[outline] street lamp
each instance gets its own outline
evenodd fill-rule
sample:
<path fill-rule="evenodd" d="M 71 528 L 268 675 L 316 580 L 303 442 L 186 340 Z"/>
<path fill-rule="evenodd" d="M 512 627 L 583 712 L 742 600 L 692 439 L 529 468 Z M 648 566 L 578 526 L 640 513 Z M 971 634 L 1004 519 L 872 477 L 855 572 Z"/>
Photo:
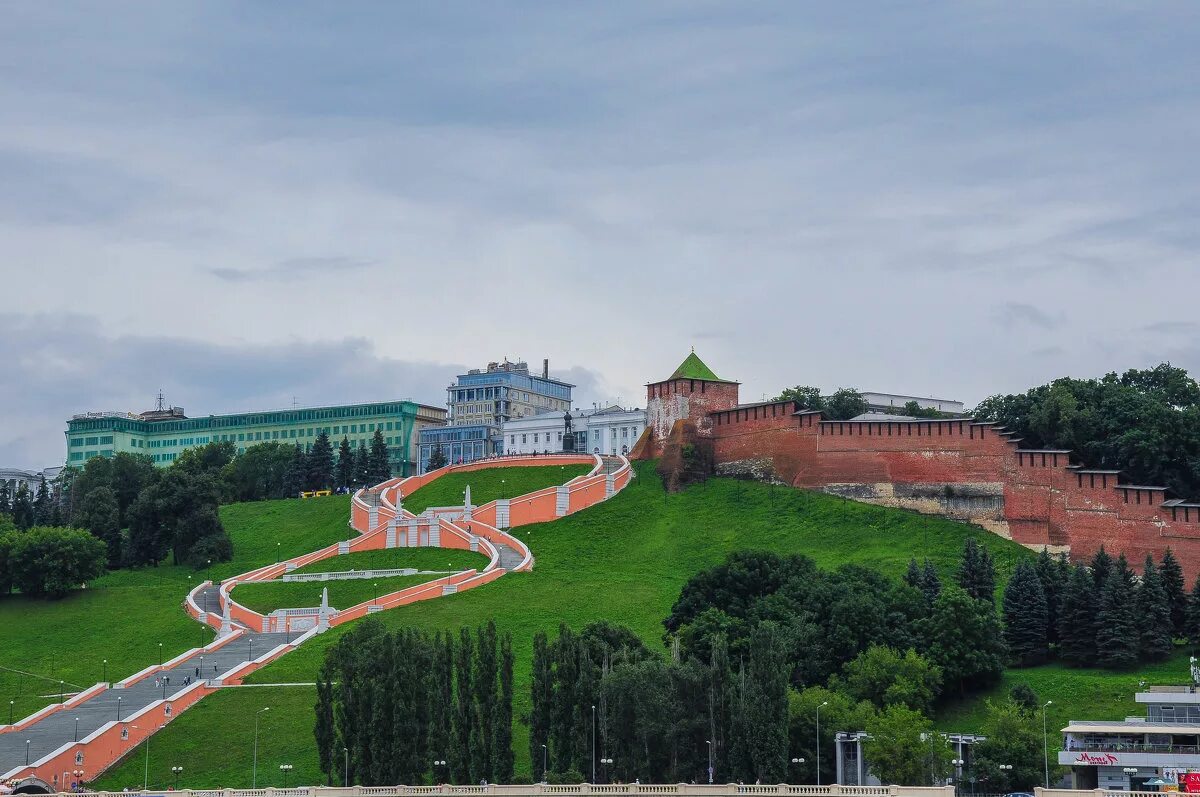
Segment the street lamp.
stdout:
<path fill-rule="evenodd" d="M 158 644 L 159 654 L 159 666 L 161 667 L 163 663 L 163 645 L 160 641 Z"/>
<path fill-rule="evenodd" d="M 103 661 L 103 676 L 102 680 L 106 685 L 108 684 L 107 673 L 107 661 L 106 657 Z"/>
<path fill-rule="evenodd" d="M 447 761 L 443 759 L 432 761 L 433 765 L 433 774 L 436 781 L 438 776 L 437 774 L 439 766 L 443 768 L 447 766 Z"/>
<path fill-rule="evenodd" d="M 79 724 L 80 718 L 76 716 L 75 721 L 75 725 L 74 742 L 78 742 L 79 738 L 78 734 L 79 730 Z"/>
<path fill-rule="evenodd" d="M 293 769 L 293 765 L 286 763 L 279 765 L 283 780 L 283 786 L 286 790 L 287 786 L 287 776 L 289 772 Z"/>
<path fill-rule="evenodd" d="M 1047 719 L 1046 708 L 1052 704 L 1053 700 L 1048 700 L 1042 707 L 1043 723 L 1044 759 L 1044 788 L 1049 789 L 1048 758 L 1048 746 Z"/>
<path fill-rule="evenodd" d="M 375 597 L 374 602 L 376 606 L 378 606 L 379 600 L 378 582 L 373 583 Z"/>
<path fill-rule="evenodd" d="M 256 788 L 257 758 L 257 745 L 260 715 L 269 710 L 270 707 L 265 707 L 255 711 L 255 726 L 254 731 L 253 754 L 252 788 Z"/>
<path fill-rule="evenodd" d="M 820 786 L 821 782 L 820 763 L 821 763 L 820 754 L 820 733 L 819 716 L 820 708 L 828 705 L 828 701 L 824 701 L 816 707 L 816 785 Z"/>
<path fill-rule="evenodd" d="M 543 777 L 542 779 L 543 783 L 548 782 L 547 774 L 548 770 L 547 768 L 548 754 L 548 750 L 547 745 L 543 743 L 541 746 L 543 751 Z"/>
<path fill-rule="evenodd" d="M 13 724 L 13 720 L 14 700 L 10 700 L 10 705 L 9 720 L 8 724 L 11 726 Z"/>
<path fill-rule="evenodd" d="M 610 779 L 607 767 L 611 766 L 613 762 L 613 758 L 602 758 L 598 759 L 600 763 L 606 767 L 605 772 L 605 776 L 606 784 Z"/>
<path fill-rule="evenodd" d="M 344 786 L 348 788 L 348 748 L 343 746 L 344 758 Z"/>
<path fill-rule="evenodd" d="M 30 748 L 31 740 L 27 739 L 26 742 L 26 759 L 25 763 L 27 767 L 30 762 Z"/>
<path fill-rule="evenodd" d="M 712 740 L 706 740 L 708 756 L 708 783 L 713 784 L 713 767 L 712 744 Z"/>
<path fill-rule="evenodd" d="M 174 786 L 175 790 L 179 790 L 178 789 L 179 778 L 183 770 L 183 766 L 171 766 L 171 771 L 174 777 Z"/>
<path fill-rule="evenodd" d="M 596 782 L 595 773 L 596 762 L 595 757 L 596 716 L 596 708 L 594 704 L 591 707 L 592 712 L 591 735 L 591 781 L 592 785 Z"/>
<path fill-rule="evenodd" d="M 119 723 L 121 716 L 121 705 L 122 697 L 118 695 L 117 700 L 117 714 L 116 719 Z"/>
<path fill-rule="evenodd" d="M 955 794 L 962 794 L 961 785 L 962 774 L 961 769 L 965 764 L 965 760 L 960 758 L 953 758 L 950 762 L 954 768 Z"/>
<path fill-rule="evenodd" d="M 791 757 L 791 764 L 796 765 L 804 764 L 806 761 L 806 759 L 802 757 Z"/>

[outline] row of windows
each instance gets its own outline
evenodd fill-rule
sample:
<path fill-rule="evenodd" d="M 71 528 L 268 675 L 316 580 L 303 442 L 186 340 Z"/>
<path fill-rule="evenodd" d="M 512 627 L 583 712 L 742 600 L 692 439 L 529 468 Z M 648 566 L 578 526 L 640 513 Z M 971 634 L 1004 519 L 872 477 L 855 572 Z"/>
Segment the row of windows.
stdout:
<path fill-rule="evenodd" d="M 114 441 L 112 434 L 107 436 L 80 438 L 72 438 L 70 441 L 70 447 L 92 446 L 101 445 L 112 445 Z"/>
<path fill-rule="evenodd" d="M 160 433 L 259 425 L 277 425 L 316 420 L 395 415 L 413 415 L 416 406 L 409 403 L 392 403 L 336 408 L 284 411 L 272 413 L 228 416 L 213 416 L 172 421 L 146 421 L 123 418 L 106 418 L 68 421 L 68 432 L 77 432 L 93 430 L 109 430 L 126 431 L 137 434 Z"/>
<path fill-rule="evenodd" d="M 640 433 L 637 426 L 619 428 L 620 439 L 626 440 L 637 437 Z M 532 433 L 532 442 L 536 444 L 544 439 L 545 442 L 552 442 L 551 432 L 544 433 Z M 602 430 L 598 428 L 592 430 L 593 441 L 600 442 Z M 612 440 L 618 440 L 618 427 L 610 427 Z M 509 445 L 516 445 L 516 434 L 510 434 L 508 439 Z M 521 434 L 521 444 L 528 443 L 529 434 Z M 561 442 L 563 436 L 563 432 L 557 432 L 557 440 Z"/>

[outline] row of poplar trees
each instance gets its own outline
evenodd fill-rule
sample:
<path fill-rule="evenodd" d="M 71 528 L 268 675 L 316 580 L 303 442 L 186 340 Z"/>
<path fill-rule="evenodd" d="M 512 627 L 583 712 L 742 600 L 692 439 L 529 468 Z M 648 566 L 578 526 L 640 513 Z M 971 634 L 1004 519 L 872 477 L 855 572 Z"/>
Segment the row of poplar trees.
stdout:
<path fill-rule="evenodd" d="M 1056 655 L 1069 665 L 1125 669 L 1146 661 L 1161 661 L 1169 656 L 1178 637 L 1200 645 L 1200 578 L 1189 596 L 1186 592 L 1182 567 L 1168 547 L 1159 563 L 1147 554 L 1140 574 L 1135 573 L 1121 553 L 1115 560 L 1101 547 L 1088 564 L 1069 565 L 1065 557 L 1052 558 L 1044 551 L 1034 562 L 1021 561 L 1007 585 L 1002 606 L 1009 650 L 1018 665 L 1035 665 Z"/>
<path fill-rule="evenodd" d="M 498 636 L 493 622 L 473 632 L 463 627 L 456 638 L 450 632 L 433 634 L 407 627 L 389 633 L 376 618 L 368 618 L 329 649 L 319 677 L 314 731 L 320 764 L 328 783 L 366 785 L 444 783 L 511 782 L 513 774 L 512 723 L 513 658 L 510 635 Z"/>
<path fill-rule="evenodd" d="M 535 780 L 590 781 L 705 782 L 711 760 L 715 779 L 780 782 L 786 778 L 788 741 L 788 684 L 791 670 L 783 630 L 768 621 L 755 627 L 747 656 L 732 662 L 723 636 L 715 637 L 707 661 L 681 655 L 677 644 L 669 661 L 648 650 L 637 636 L 625 628 L 601 622 L 588 625 L 578 635 L 563 624 L 553 642 L 540 632 L 534 639 L 531 712 L 529 716 L 531 765 Z"/>

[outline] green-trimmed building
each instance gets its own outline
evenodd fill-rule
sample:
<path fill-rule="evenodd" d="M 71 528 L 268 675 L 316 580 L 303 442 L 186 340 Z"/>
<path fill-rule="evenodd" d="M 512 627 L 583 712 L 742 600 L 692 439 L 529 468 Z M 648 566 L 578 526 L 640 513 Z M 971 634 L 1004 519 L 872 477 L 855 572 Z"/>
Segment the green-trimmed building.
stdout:
<path fill-rule="evenodd" d="M 422 428 L 446 425 L 447 409 L 403 401 L 282 410 L 188 418 L 179 407 L 162 408 L 142 413 L 102 412 L 76 415 L 67 422 L 67 465 L 79 467 L 94 456 L 110 457 L 119 452 L 149 455 L 157 466 L 168 466 L 187 448 L 223 441 L 233 442 L 239 454 L 255 444 L 270 442 L 303 445 L 308 451 L 322 429 L 328 434 L 335 450 L 344 436 L 356 449 L 360 442 L 369 447 L 374 431 L 380 431 L 388 444 L 393 475 L 406 476 L 416 472 L 419 432 Z"/>

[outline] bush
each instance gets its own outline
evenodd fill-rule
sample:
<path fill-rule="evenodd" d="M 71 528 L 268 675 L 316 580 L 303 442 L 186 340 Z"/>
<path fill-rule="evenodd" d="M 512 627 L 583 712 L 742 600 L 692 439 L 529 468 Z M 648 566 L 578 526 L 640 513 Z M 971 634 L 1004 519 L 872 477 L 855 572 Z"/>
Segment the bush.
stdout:
<path fill-rule="evenodd" d="M 0 544 L 0 548 L 7 548 L 7 579 L 25 595 L 61 598 L 87 581 L 98 577 L 106 571 L 107 559 L 107 548 L 104 542 L 79 529 L 52 527 L 33 527 L 26 532 L 6 535 L 4 544 Z"/>

